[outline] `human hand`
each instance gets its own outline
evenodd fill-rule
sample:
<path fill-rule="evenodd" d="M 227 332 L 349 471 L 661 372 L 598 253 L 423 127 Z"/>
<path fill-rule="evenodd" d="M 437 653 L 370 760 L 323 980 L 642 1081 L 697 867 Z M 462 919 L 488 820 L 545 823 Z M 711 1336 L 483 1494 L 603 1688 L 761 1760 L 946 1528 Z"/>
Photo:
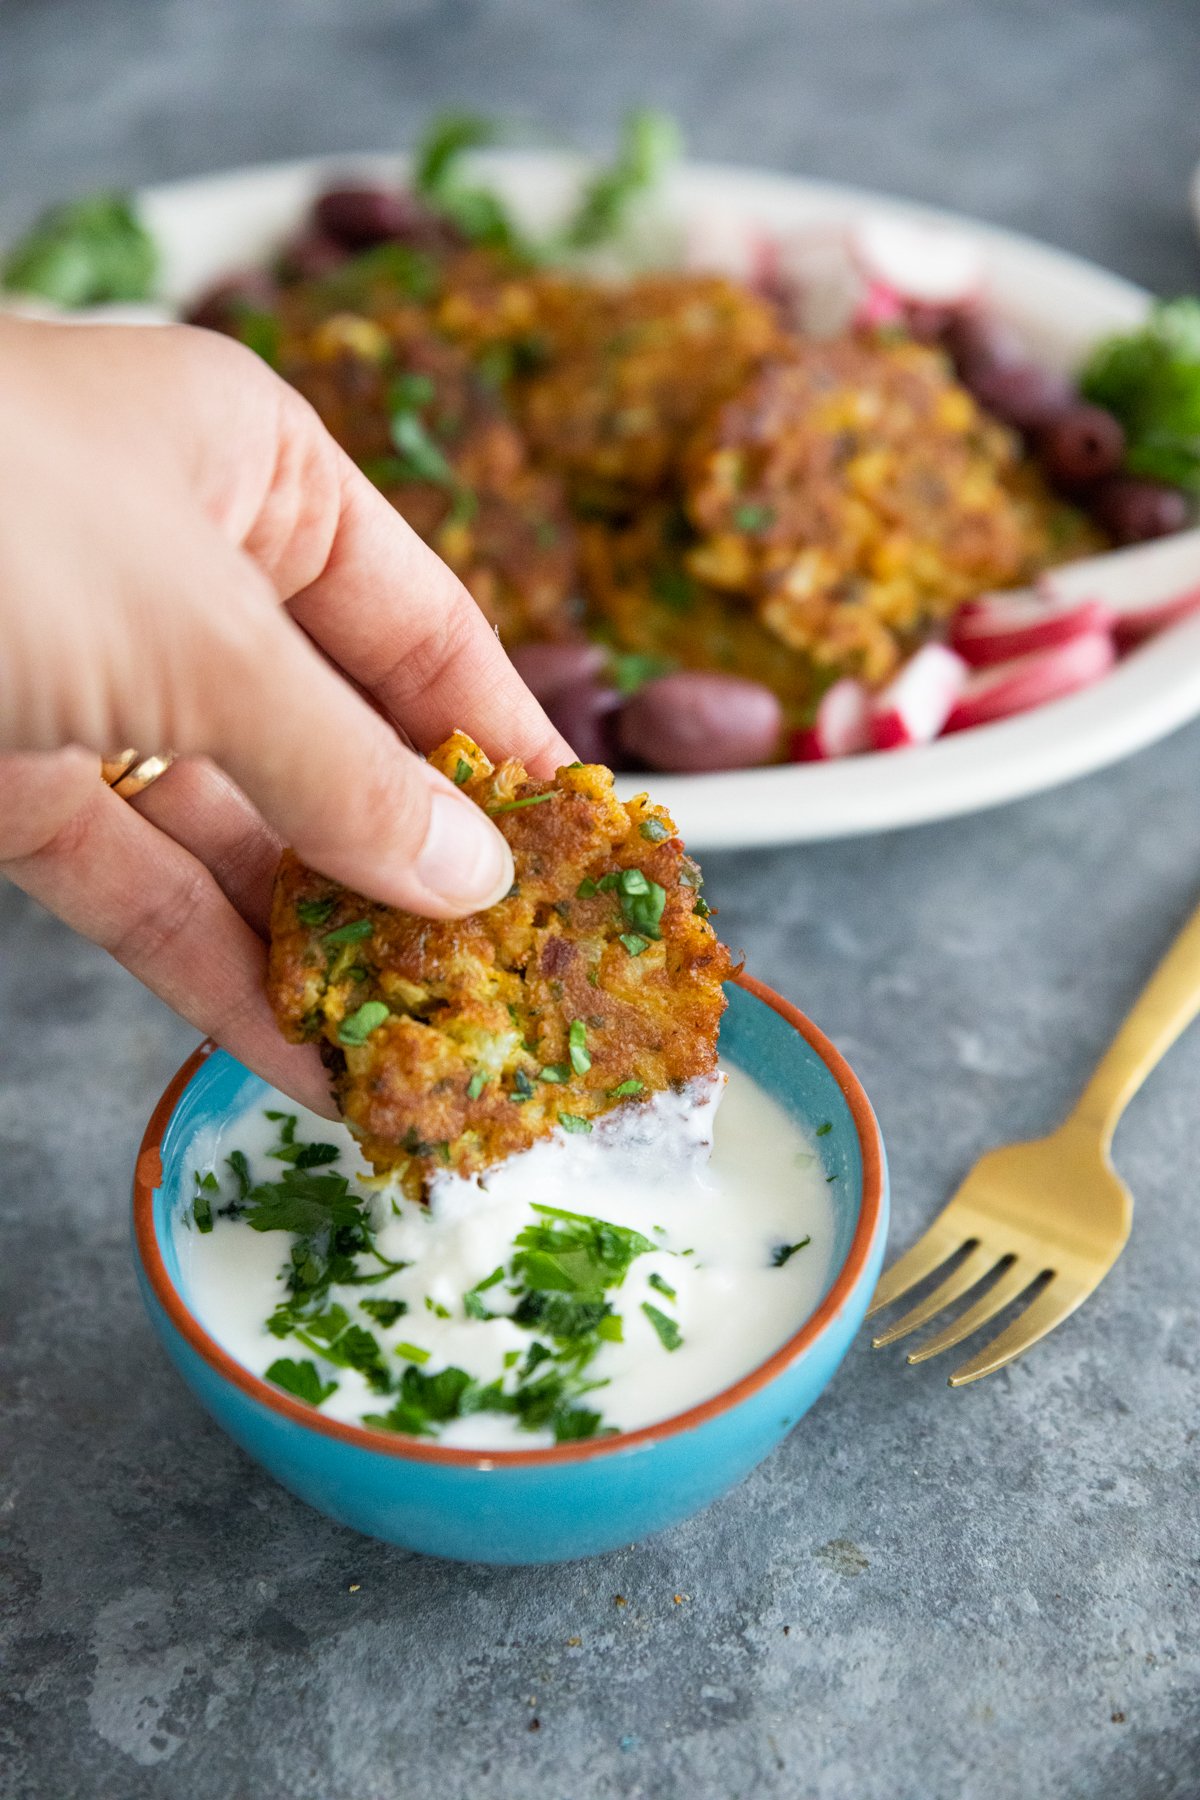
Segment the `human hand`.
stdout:
<path fill-rule="evenodd" d="M 304 400 L 234 341 L 188 328 L 53 326 L 0 319 L 0 839 L 0 871 L 106 950 L 195 1025 L 305 1105 L 332 1112 L 316 1051 L 282 1041 L 262 992 L 271 881 L 282 841 L 323 872 L 381 901 L 440 918 L 491 905 L 511 884 L 511 854 L 489 819 L 401 741 L 425 752 L 457 725 L 544 776 L 572 754 L 523 685 L 469 594 L 342 453 Z M 179 761 L 134 801 L 121 800 L 100 778 L 100 756 L 124 744 L 176 751 Z"/>

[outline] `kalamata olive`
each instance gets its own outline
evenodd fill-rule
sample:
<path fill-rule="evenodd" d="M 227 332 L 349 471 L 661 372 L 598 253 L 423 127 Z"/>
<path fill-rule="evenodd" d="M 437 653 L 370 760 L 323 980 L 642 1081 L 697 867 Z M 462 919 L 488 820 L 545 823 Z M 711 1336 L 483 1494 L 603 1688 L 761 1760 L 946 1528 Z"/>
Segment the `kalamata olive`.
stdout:
<path fill-rule="evenodd" d="M 613 728 L 615 718 L 622 704 L 622 696 L 615 690 L 587 678 L 559 687 L 544 704 L 548 716 L 582 761 L 620 767 L 622 762 Z"/>
<path fill-rule="evenodd" d="M 618 718 L 618 739 L 626 751 L 643 763 L 660 770 L 697 772 L 739 768 L 760 764 L 772 759 L 778 749 L 783 713 L 776 695 L 760 683 L 716 672 L 680 671 L 649 682 L 628 701 Z"/>
<path fill-rule="evenodd" d="M 1099 523 L 1119 544 L 1130 544 L 1170 534 L 1182 529 L 1188 524 L 1191 512 L 1189 499 L 1181 490 L 1147 478 L 1127 475 L 1114 475 L 1098 484 L 1091 498 L 1091 507 Z"/>
<path fill-rule="evenodd" d="M 963 380 L 984 408 L 1006 423 L 1023 432 L 1034 433 L 1044 430 L 1051 421 L 1076 402 L 1070 384 L 1064 376 L 1027 361 L 1006 365 L 1001 364 L 963 371 Z"/>
<path fill-rule="evenodd" d="M 1052 480 L 1067 488 L 1084 486 L 1116 473 L 1122 466 L 1125 449 L 1125 434 L 1119 422 L 1105 409 L 1081 402 L 1068 407 L 1047 425 L 1040 440 L 1040 454 L 1047 473 Z"/>
<path fill-rule="evenodd" d="M 545 706 L 563 689 L 597 677 L 606 662 L 606 653 L 602 647 L 584 640 L 560 642 L 532 642 L 516 646 L 510 654 L 510 659 L 525 683 L 538 700 Z"/>
<path fill-rule="evenodd" d="M 230 274 L 203 292 L 184 315 L 188 323 L 220 331 L 229 331 L 234 327 L 239 311 L 268 311 L 274 308 L 278 297 L 278 288 L 274 279 L 266 270 L 248 269 Z"/>
<path fill-rule="evenodd" d="M 959 311 L 949 322 L 943 335 L 943 343 L 961 374 L 974 378 L 986 370 L 1011 367 L 1028 362 L 1024 344 L 1017 333 L 1007 324 L 988 313 L 972 308 Z"/>
<path fill-rule="evenodd" d="M 351 249 L 363 249 L 382 242 L 404 238 L 413 222 L 416 206 L 411 197 L 399 191 L 375 187 L 362 186 L 331 189 L 319 196 L 313 206 L 313 220 L 318 231 Z"/>
<path fill-rule="evenodd" d="M 282 248 L 278 261 L 281 275 L 288 280 L 322 279 L 346 263 L 350 251 L 344 243 L 321 231 L 311 228 L 297 233 Z"/>

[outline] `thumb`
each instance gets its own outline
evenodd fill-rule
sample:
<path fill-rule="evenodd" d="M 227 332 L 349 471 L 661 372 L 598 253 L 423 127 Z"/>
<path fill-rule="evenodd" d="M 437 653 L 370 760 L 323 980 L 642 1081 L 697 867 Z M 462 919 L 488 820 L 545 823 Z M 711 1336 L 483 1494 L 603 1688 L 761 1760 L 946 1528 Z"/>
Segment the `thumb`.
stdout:
<path fill-rule="evenodd" d="M 169 693 L 163 697 L 164 740 L 179 752 L 206 752 L 229 773 L 298 856 L 329 876 L 377 900 L 432 917 L 454 917 L 487 907 L 502 897 L 513 881 L 512 852 L 485 812 L 404 745 L 394 729 L 317 650 L 280 604 L 271 585 L 249 558 L 214 532 L 206 547 L 205 606 L 187 608 L 191 629 L 160 650 L 165 652 Z M 129 742 L 139 737 L 130 719 Z"/>

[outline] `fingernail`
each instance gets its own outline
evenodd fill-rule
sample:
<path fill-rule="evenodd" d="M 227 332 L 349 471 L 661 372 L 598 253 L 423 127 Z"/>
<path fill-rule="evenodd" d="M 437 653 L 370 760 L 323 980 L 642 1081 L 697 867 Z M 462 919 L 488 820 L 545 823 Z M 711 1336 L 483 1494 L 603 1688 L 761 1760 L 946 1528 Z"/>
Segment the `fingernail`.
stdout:
<path fill-rule="evenodd" d="M 424 886 L 446 904 L 462 911 L 480 910 L 497 902 L 511 887 L 514 874 L 511 851 L 499 831 L 473 802 L 452 792 L 433 787 L 428 829 L 416 866 L 416 874 Z"/>

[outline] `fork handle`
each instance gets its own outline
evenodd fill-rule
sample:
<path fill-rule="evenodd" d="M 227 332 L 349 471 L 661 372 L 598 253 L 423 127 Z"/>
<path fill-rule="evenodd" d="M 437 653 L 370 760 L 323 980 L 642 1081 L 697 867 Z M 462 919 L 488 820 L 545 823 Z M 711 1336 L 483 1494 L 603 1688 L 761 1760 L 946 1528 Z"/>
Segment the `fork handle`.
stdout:
<path fill-rule="evenodd" d="M 1099 1133 L 1105 1151 L 1109 1148 L 1117 1123 L 1130 1100 L 1173 1043 L 1200 1011 L 1200 907 L 1179 934 L 1150 979 L 1097 1068 L 1067 1122 Z"/>

